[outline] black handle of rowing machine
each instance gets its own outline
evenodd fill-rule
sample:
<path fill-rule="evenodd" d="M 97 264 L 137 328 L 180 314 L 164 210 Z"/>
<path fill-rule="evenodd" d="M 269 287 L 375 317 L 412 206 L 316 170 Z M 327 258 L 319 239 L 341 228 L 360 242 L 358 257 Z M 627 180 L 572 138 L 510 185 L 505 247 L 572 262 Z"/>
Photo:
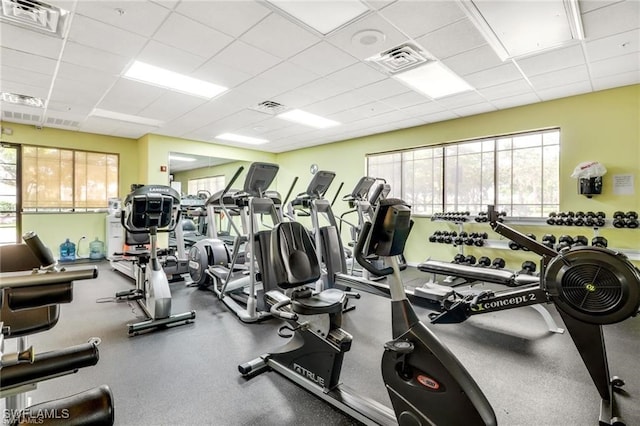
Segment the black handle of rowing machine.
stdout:
<path fill-rule="evenodd" d="M 42 267 L 46 269 L 52 267 L 56 265 L 56 261 L 53 257 L 52 253 L 44 244 L 36 233 L 31 230 L 23 235 L 23 239 L 25 243 L 31 250 L 36 257 L 40 262 Z"/>
<path fill-rule="evenodd" d="M 366 259 L 364 255 L 364 248 L 365 242 L 370 231 L 372 226 L 371 222 L 366 221 L 364 224 L 354 250 L 356 259 L 359 264 L 368 271 L 375 275 L 379 276 L 383 276 L 390 275 L 394 272 L 392 267 L 388 267 L 380 269 L 376 268 L 373 264 Z"/>

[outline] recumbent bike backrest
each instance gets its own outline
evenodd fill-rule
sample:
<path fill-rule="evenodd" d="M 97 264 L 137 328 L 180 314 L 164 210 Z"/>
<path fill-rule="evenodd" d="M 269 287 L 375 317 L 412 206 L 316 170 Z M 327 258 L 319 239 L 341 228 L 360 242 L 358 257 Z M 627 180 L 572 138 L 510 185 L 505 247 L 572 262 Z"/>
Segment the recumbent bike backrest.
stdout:
<path fill-rule="evenodd" d="M 311 238 L 305 227 L 297 222 L 283 222 L 276 225 L 271 232 L 271 264 L 276 284 L 283 289 L 293 288 L 317 281 L 320 277 L 320 269 Z"/>

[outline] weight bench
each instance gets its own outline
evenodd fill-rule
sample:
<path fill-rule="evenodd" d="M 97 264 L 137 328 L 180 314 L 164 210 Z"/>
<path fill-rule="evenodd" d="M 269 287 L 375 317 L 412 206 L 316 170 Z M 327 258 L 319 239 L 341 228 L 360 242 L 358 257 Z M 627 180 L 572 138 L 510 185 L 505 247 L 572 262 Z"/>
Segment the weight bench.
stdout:
<path fill-rule="evenodd" d="M 540 278 L 532 275 L 518 274 L 508 270 L 486 268 L 439 261 L 435 260 L 428 260 L 416 266 L 420 271 L 437 275 L 453 276 L 463 279 L 466 283 L 483 282 L 503 285 L 507 287 L 516 287 L 539 286 L 540 282 Z M 441 302 L 453 296 L 456 292 L 454 288 L 434 283 L 427 283 L 420 287 L 414 288 L 414 296 L 424 298 L 436 302 Z M 563 333 L 564 329 L 559 327 L 547 309 L 541 305 L 528 305 L 538 312 L 543 318 L 550 332 Z"/>

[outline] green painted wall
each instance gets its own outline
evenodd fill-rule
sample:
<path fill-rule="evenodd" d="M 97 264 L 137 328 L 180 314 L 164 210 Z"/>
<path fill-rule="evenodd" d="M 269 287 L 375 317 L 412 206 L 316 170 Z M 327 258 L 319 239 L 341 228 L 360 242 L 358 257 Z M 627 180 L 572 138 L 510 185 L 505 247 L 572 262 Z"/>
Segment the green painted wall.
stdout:
<path fill-rule="evenodd" d="M 637 194 L 624 196 L 613 194 L 612 174 L 634 174 L 637 187 L 640 173 L 640 85 L 625 87 L 468 117 L 279 154 L 276 161 L 281 165 L 280 182 L 287 182 L 289 177 L 300 175 L 303 188 L 310 179 L 309 166 L 315 162 L 321 168 L 338 173 L 333 191 L 341 181 L 346 182 L 342 194 L 348 193 L 365 171 L 365 154 L 495 135 L 554 127 L 561 127 L 561 210 L 605 211 L 610 216 L 616 210 L 640 210 L 640 198 Z M 407 246 L 406 255 L 409 262 L 420 262 L 430 257 L 441 260 L 450 260 L 458 250 L 451 246 L 429 243 L 426 238 L 435 230 L 459 230 L 453 225 L 423 218 L 416 218 L 416 224 Z M 577 182 L 569 176 L 577 164 L 589 160 L 601 161 L 607 168 L 602 195 L 589 199 L 577 194 Z M 620 230 L 609 227 L 601 230 L 601 234 L 608 238 L 611 246 L 640 249 L 640 230 Z M 523 260 L 536 258 L 528 253 L 485 249 L 468 249 L 468 254 L 506 257 L 509 267 L 517 268 Z M 539 236 L 545 233 L 594 236 L 592 229 L 565 227 L 545 227 L 522 228 Z M 488 225 L 469 225 L 464 230 L 489 232 Z M 338 214 L 347 209 L 346 203 L 338 201 L 334 209 Z M 499 238 L 494 233 L 490 238 Z M 280 184 L 277 189 L 284 191 Z"/>

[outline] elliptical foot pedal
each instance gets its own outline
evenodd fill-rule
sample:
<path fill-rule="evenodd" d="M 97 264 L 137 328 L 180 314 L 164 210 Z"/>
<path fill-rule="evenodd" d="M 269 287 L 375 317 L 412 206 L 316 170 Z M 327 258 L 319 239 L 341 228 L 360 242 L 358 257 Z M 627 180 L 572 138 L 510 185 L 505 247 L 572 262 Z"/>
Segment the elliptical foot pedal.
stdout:
<path fill-rule="evenodd" d="M 385 343 L 384 345 L 384 349 L 403 355 L 404 355 L 414 352 L 414 343 L 404 340 L 393 340 Z"/>

